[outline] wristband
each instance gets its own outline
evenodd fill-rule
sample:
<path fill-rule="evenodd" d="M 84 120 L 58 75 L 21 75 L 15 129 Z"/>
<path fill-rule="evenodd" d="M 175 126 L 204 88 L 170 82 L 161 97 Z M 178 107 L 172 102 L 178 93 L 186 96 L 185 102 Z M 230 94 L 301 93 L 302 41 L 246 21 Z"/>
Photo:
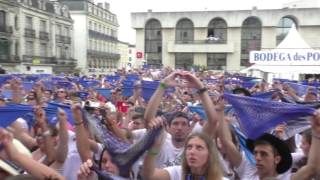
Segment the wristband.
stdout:
<path fill-rule="evenodd" d="M 159 151 L 153 149 L 149 149 L 151 150 L 148 150 L 148 155 L 153 156 L 154 156 L 158 155 Z"/>
<path fill-rule="evenodd" d="M 160 82 L 159 85 L 161 88 L 166 89 L 168 88 L 166 84 L 162 82 Z"/>
<path fill-rule="evenodd" d="M 75 122 L 74 125 L 77 126 L 84 124 L 83 123 L 83 121 L 79 121 L 81 122 Z"/>
<path fill-rule="evenodd" d="M 202 94 L 208 90 L 206 87 L 205 87 L 198 89 L 197 93 L 200 95 L 201 94 Z"/>

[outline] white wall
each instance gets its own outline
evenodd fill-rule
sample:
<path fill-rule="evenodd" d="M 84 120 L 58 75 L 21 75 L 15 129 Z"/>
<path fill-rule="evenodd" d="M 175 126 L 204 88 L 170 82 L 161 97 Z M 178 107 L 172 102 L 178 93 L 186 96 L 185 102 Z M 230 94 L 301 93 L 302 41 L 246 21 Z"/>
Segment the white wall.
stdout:
<path fill-rule="evenodd" d="M 73 33 L 74 41 L 74 56 L 78 61 L 78 67 L 82 68 L 84 70 L 87 66 L 86 67 L 87 61 L 87 55 L 88 43 L 87 45 L 88 37 L 87 18 L 85 14 L 72 14 L 71 17 L 74 21 Z"/>

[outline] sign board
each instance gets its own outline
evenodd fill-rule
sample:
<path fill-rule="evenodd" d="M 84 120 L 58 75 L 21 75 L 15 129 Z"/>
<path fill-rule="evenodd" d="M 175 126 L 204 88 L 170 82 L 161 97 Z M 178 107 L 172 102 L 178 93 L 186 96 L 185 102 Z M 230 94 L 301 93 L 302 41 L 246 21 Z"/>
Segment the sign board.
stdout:
<path fill-rule="evenodd" d="M 320 65 L 320 51 L 314 50 L 302 50 L 304 49 L 299 50 L 295 50 L 285 49 L 287 50 L 283 50 L 261 51 L 251 51 L 250 54 L 250 63 L 252 63 L 262 65 Z"/>
<path fill-rule="evenodd" d="M 136 58 L 140 59 L 143 58 L 143 53 L 141 52 L 136 52 Z"/>

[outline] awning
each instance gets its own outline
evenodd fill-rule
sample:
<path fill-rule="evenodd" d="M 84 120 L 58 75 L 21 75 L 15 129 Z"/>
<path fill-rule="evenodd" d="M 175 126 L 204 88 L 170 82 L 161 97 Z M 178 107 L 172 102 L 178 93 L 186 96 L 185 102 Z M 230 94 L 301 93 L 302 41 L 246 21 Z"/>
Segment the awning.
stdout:
<path fill-rule="evenodd" d="M 240 71 L 242 73 L 246 73 L 250 71 L 251 70 L 258 70 L 264 72 L 283 74 L 320 74 L 320 66 L 291 66 L 293 65 L 287 66 L 276 66 L 258 65 L 253 65 L 249 67 Z"/>

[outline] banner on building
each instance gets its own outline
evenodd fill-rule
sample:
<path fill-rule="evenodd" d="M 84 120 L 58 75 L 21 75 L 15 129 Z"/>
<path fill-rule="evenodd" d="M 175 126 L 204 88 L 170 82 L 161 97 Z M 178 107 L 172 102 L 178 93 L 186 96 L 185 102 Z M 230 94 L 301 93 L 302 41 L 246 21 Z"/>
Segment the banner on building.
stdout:
<path fill-rule="evenodd" d="M 314 50 L 293 50 L 287 49 L 289 50 L 283 50 L 263 51 L 251 51 L 250 54 L 250 63 L 252 63 L 262 65 L 320 65 L 320 51 Z"/>

